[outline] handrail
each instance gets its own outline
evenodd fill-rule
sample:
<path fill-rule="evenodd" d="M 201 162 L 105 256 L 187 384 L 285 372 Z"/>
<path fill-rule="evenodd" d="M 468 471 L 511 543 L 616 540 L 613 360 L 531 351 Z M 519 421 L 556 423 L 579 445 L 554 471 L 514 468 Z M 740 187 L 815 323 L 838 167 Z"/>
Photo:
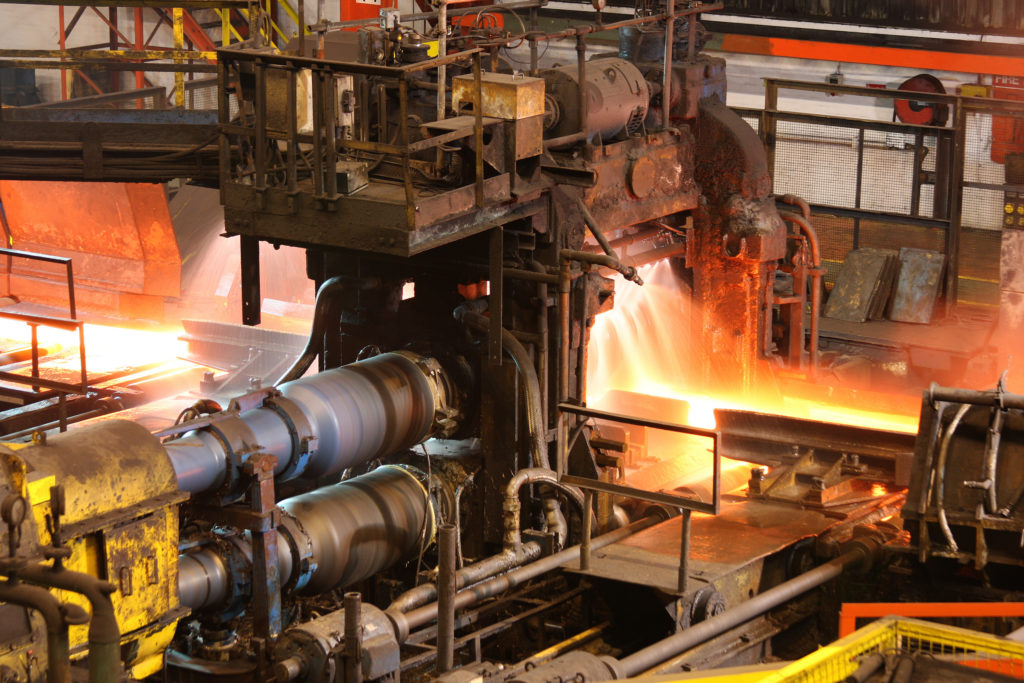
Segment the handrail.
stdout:
<path fill-rule="evenodd" d="M 72 259 L 70 258 L 6 248 L 0 248 L 0 254 L 66 266 L 69 308 L 69 318 L 64 318 L 5 311 L 0 310 L 0 317 L 24 322 L 31 327 L 31 377 L 9 372 L 0 372 L 0 380 L 31 386 L 33 392 L 39 392 L 43 387 L 60 393 L 61 411 L 61 431 L 65 430 L 66 416 L 64 409 L 65 395 L 71 393 L 85 394 L 88 390 L 84 333 L 84 323 L 76 315 Z M 77 329 L 79 338 L 79 347 L 81 380 L 79 384 L 44 379 L 39 376 L 39 363 L 38 330 L 40 326 L 49 327 L 69 331 Z M 8 275 L 12 272 L 8 266 Z"/>
<path fill-rule="evenodd" d="M 72 259 L 67 257 L 62 257 L 21 250 L 6 248 L 0 248 L 0 254 L 4 254 L 10 257 L 24 258 L 49 263 L 61 264 L 66 266 L 66 273 L 68 290 L 69 312 L 69 317 L 72 321 L 76 319 L 75 297 L 74 288 Z M 12 266 L 8 265 L 8 276 L 10 276 Z"/>

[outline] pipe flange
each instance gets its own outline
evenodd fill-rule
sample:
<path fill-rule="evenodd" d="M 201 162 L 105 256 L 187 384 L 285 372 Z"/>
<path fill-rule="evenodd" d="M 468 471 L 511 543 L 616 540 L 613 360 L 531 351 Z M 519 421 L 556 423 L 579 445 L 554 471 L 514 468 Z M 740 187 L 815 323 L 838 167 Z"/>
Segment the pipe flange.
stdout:
<path fill-rule="evenodd" d="M 435 542 L 439 524 L 438 520 L 441 519 L 438 507 L 438 503 L 431 494 L 428 487 L 425 483 L 429 481 L 428 475 L 420 470 L 411 466 L 402 464 L 382 465 L 378 470 L 388 469 L 402 472 L 416 481 L 423 493 L 429 515 L 424 521 L 424 527 L 421 531 L 420 542 L 420 549 L 425 550 Z"/>
<path fill-rule="evenodd" d="M 221 444 L 225 453 L 225 476 L 223 484 L 212 494 L 221 497 L 224 504 L 233 502 L 243 495 L 245 488 L 242 484 L 242 467 L 251 455 L 259 450 L 255 436 L 249 426 L 239 415 L 235 414 L 208 424 L 204 429 L 213 435 Z"/>
<path fill-rule="evenodd" d="M 285 397 L 279 392 L 275 391 L 264 399 L 263 407 L 273 411 L 281 418 L 288 430 L 292 445 L 290 458 L 287 466 L 277 477 L 277 481 L 287 481 L 302 475 L 311 460 L 316 456 L 319 442 L 307 416 L 295 402 Z"/>
<path fill-rule="evenodd" d="M 458 428 L 458 419 L 461 415 L 457 405 L 457 395 L 441 365 L 436 359 L 405 350 L 392 352 L 411 361 L 426 379 L 432 396 L 434 407 L 434 416 L 430 431 L 430 435 L 441 438 L 447 438 L 456 432 Z"/>
<path fill-rule="evenodd" d="M 299 518 L 286 510 L 279 507 L 281 518 L 278 528 L 284 532 L 278 535 L 285 538 L 292 556 L 292 573 L 282 585 L 282 592 L 295 592 L 306 586 L 318 567 L 314 559 L 314 550 L 311 537 L 306 531 Z"/>

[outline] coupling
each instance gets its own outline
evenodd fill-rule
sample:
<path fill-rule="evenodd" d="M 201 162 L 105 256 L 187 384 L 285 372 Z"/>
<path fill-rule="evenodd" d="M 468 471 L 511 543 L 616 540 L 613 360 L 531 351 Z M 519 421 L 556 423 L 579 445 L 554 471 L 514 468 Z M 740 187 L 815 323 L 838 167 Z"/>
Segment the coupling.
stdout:
<path fill-rule="evenodd" d="M 334 475 L 345 469 L 407 448 L 433 436 L 449 436 L 457 427 L 458 409 L 453 388 L 438 361 L 406 351 L 381 354 L 355 363 L 235 398 L 226 411 L 183 424 L 157 435 L 173 439 L 163 444 L 176 473 L 180 489 L 195 494 L 216 494 L 224 503 L 236 500 L 245 492 L 247 480 L 242 473 L 245 462 L 256 452 L 276 456 L 275 476 L 279 482 L 302 476 L 312 478 Z"/>

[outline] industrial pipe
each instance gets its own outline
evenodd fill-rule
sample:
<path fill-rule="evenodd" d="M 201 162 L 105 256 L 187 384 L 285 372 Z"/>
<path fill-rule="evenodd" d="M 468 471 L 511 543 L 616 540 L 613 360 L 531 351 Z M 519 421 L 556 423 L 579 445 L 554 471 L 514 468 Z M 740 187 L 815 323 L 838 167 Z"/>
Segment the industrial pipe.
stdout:
<path fill-rule="evenodd" d="M 802 198 L 796 195 L 790 194 L 786 194 L 776 197 L 778 201 L 789 205 L 798 207 L 804 219 L 810 222 L 811 216 L 811 211 L 808 203 Z"/>
<path fill-rule="evenodd" d="M 438 609 L 436 674 L 441 675 L 451 670 L 454 665 L 455 622 L 456 568 L 456 527 L 451 524 L 445 524 L 440 527 L 439 543 L 438 586 Z"/>
<path fill-rule="evenodd" d="M 55 588 L 83 595 L 90 602 L 91 612 L 88 631 L 89 665 L 89 683 L 105 683 L 119 679 L 121 669 L 120 648 L 120 630 L 110 595 L 117 590 L 116 586 L 93 576 L 79 572 L 36 565 L 18 567 L 18 577 L 26 581 L 48 588 Z"/>
<path fill-rule="evenodd" d="M 550 483 L 558 484 L 557 476 L 551 470 L 546 432 L 546 425 L 541 402 L 540 385 L 536 371 L 527 351 L 511 332 L 502 328 L 502 347 L 512 358 L 523 379 L 525 386 L 524 396 L 526 404 L 527 424 L 532 450 L 532 460 L 537 469 L 551 472 Z M 567 528 L 563 514 L 556 499 L 550 497 L 542 499 L 549 525 L 556 533 L 560 544 L 564 543 L 567 536 Z M 481 314 L 471 309 L 471 304 L 468 302 L 455 309 L 453 315 L 460 322 L 481 332 L 489 332 L 489 320 Z M 516 535 L 518 538 L 518 508 L 516 514 Z M 514 505 L 519 505 L 517 498 Z"/>
<path fill-rule="evenodd" d="M 964 403 L 982 406 L 995 406 L 1010 409 L 1024 410 L 1024 394 L 1016 394 L 1003 391 L 1001 389 L 982 391 L 968 389 L 944 387 L 934 383 L 929 387 L 928 398 L 933 403 L 939 401 L 953 403 Z"/>
<path fill-rule="evenodd" d="M 462 609 L 499 594 L 566 564 L 577 560 L 580 553 L 580 545 L 575 545 L 508 572 L 502 575 L 472 586 L 457 593 L 455 599 L 455 609 Z M 404 614 L 390 611 L 386 613 L 394 625 L 395 634 L 401 644 L 407 639 L 411 630 L 425 625 L 435 620 L 438 612 L 438 603 L 430 603 Z M 664 513 L 659 511 L 629 525 L 592 539 L 590 548 L 598 549 L 614 543 L 665 520 Z"/>
<path fill-rule="evenodd" d="M 421 482 L 408 470 L 397 466 L 384 466 L 362 476 L 287 499 L 280 504 L 281 521 L 279 526 L 278 563 L 282 585 L 291 585 L 298 594 L 313 595 L 356 583 L 409 556 L 433 540 L 436 522 L 428 493 Z M 231 562 L 212 544 L 179 556 L 178 584 L 181 604 L 196 610 L 224 605 L 233 598 L 234 577 Z M 251 558 L 247 538 L 237 535 L 230 540 Z"/>
<path fill-rule="evenodd" d="M 621 265 L 622 262 L 586 205 L 582 200 L 577 200 L 577 204 L 581 211 L 586 225 L 599 244 L 606 255 Z M 627 269 L 624 271 L 618 269 L 627 279 L 634 282 L 639 285 L 643 285 L 643 281 L 638 275 L 635 268 L 628 266 L 623 266 Z"/>
<path fill-rule="evenodd" d="M 952 438 L 962 419 L 970 408 L 970 404 L 965 403 L 960 406 L 955 415 L 943 434 L 936 469 L 935 483 L 937 488 L 936 493 L 936 500 L 937 516 L 940 528 L 950 548 L 954 553 L 958 551 L 958 545 L 955 540 L 949 525 L 944 505 L 945 479 L 948 453 Z"/>
<path fill-rule="evenodd" d="M 504 548 L 506 552 L 518 553 L 522 547 L 520 528 L 520 513 L 519 490 L 525 484 L 542 483 L 558 488 L 570 496 L 581 510 L 581 516 L 587 514 L 584 505 L 584 495 L 578 488 L 562 483 L 555 472 L 546 468 L 527 468 L 516 473 L 507 484 L 503 503 L 504 521 Z M 567 533 L 565 520 L 556 506 L 555 510 L 560 514 L 554 515 L 548 505 L 547 513 L 548 529 L 557 535 L 560 543 L 564 543 Z"/>
<path fill-rule="evenodd" d="M 610 268 L 618 272 L 628 279 L 639 285 L 644 285 L 643 281 L 634 267 L 626 265 L 613 256 L 592 253 L 583 251 L 564 249 L 560 253 L 563 260 L 572 261 L 577 261 Z"/>
<path fill-rule="evenodd" d="M 0 602 L 13 604 L 36 610 L 42 615 L 46 626 L 47 683 L 71 683 L 69 636 L 65 613 L 57 599 L 48 591 L 43 588 L 8 581 L 0 583 Z"/>
<path fill-rule="evenodd" d="M 573 679 L 581 683 L 635 677 L 654 669 L 660 664 L 727 631 L 747 622 L 792 599 L 837 577 L 850 565 L 865 562 L 869 547 L 858 543 L 852 549 L 829 562 L 776 586 L 741 604 L 638 651 L 620 660 L 607 656 L 600 656 L 578 651 L 568 653 L 545 664 L 521 673 L 512 679 L 512 683 L 544 683 L 548 681 Z"/>
<path fill-rule="evenodd" d="M 538 377 L 529 354 L 519 341 L 507 330 L 502 328 L 502 346 L 512 359 L 522 378 L 525 386 L 524 399 L 526 403 L 527 425 L 531 443 L 532 459 L 535 466 L 550 469 L 550 461 L 548 455 L 545 422 L 540 402 L 540 385 Z M 489 320 L 479 312 L 471 309 L 471 301 L 454 308 L 453 315 L 457 321 L 480 332 L 488 332 L 490 328 Z"/>
<path fill-rule="evenodd" d="M 642 649 L 612 664 L 615 679 L 636 676 L 679 654 L 729 630 L 747 622 L 792 599 L 837 577 L 850 565 L 865 562 L 867 549 L 859 545 L 833 560 L 774 587 L 747 601 L 670 637 Z"/>
<path fill-rule="evenodd" d="M 463 568 L 456 572 L 456 588 L 460 589 L 480 582 L 536 559 L 541 556 L 541 546 L 536 542 L 529 542 L 522 545 L 519 551 L 505 551 Z M 437 585 L 433 583 L 423 583 L 398 596 L 387 608 L 388 612 L 406 612 L 437 599 Z"/>
<path fill-rule="evenodd" d="M 811 370 L 817 368 L 817 362 L 819 342 L 819 324 L 821 300 L 822 278 L 825 272 L 822 268 L 819 243 L 815 230 L 807 219 L 789 212 L 779 212 L 782 218 L 791 222 L 798 227 L 807 240 L 811 251 L 812 265 L 811 272 L 811 304 L 809 352 Z"/>
<path fill-rule="evenodd" d="M 244 491 L 244 482 L 238 482 L 242 454 L 258 443 L 262 451 L 278 458 L 274 473 L 281 481 L 301 476 L 312 478 L 337 474 L 344 469 L 413 445 L 448 426 L 450 394 L 446 377 L 436 361 L 408 352 L 390 352 L 278 386 L 279 393 L 268 392 L 255 407 L 243 412 L 218 414 L 180 437 L 164 443 L 182 490 L 195 494 L 220 490 L 237 497 Z"/>
<path fill-rule="evenodd" d="M 277 385 L 298 379 L 305 374 L 318 354 L 326 332 L 326 327 L 332 316 L 331 305 L 334 296 L 342 291 L 346 281 L 338 276 L 327 280 L 318 288 L 314 304 L 314 312 L 311 327 L 311 331 L 304 348 L 300 355 L 278 380 L 273 384 Z"/>

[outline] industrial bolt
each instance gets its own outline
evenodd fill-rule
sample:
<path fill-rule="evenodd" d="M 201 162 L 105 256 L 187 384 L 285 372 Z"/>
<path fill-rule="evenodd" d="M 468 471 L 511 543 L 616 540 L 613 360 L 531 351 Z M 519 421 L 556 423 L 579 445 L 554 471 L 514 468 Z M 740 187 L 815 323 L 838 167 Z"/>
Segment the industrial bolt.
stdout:
<path fill-rule="evenodd" d="M 813 488 L 817 490 L 825 490 L 826 486 L 824 478 L 820 477 L 811 477 L 810 483 Z"/>
<path fill-rule="evenodd" d="M 761 466 L 751 468 L 751 479 L 759 481 L 763 481 L 766 477 L 767 472 L 765 467 Z"/>

